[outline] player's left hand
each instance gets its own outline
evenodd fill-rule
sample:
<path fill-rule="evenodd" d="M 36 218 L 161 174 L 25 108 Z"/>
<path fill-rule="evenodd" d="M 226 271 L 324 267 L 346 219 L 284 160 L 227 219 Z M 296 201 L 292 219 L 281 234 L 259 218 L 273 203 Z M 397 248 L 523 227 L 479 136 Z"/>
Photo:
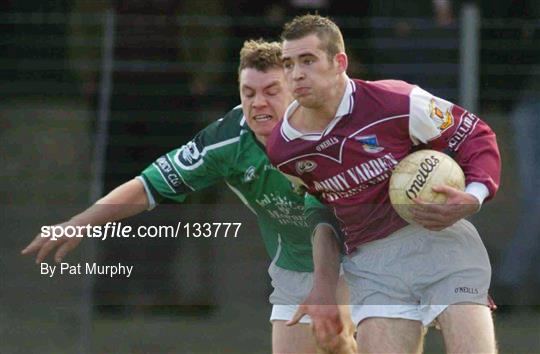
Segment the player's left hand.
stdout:
<path fill-rule="evenodd" d="M 480 205 L 477 198 L 470 194 L 452 187 L 443 185 L 431 188 L 435 192 L 446 194 L 447 199 L 445 204 L 431 204 L 418 198 L 413 201 L 417 203 L 410 208 L 415 221 L 427 229 L 434 231 L 440 231 L 452 225 L 458 221 L 475 213 L 479 209 Z"/>

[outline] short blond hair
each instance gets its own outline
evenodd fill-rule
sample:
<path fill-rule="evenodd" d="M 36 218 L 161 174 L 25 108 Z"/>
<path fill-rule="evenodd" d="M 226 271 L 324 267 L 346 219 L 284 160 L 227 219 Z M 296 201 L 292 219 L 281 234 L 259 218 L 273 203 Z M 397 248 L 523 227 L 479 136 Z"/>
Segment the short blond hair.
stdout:
<path fill-rule="evenodd" d="M 240 61 L 238 69 L 238 74 L 239 78 L 242 70 L 248 68 L 252 68 L 262 72 L 265 72 L 270 69 L 277 68 L 282 68 L 281 53 L 282 55 L 280 42 L 268 42 L 261 39 L 256 40 L 249 40 L 245 41 L 241 50 L 240 51 Z"/>
<path fill-rule="evenodd" d="M 313 34 L 317 36 L 321 42 L 321 49 L 327 53 L 329 60 L 333 59 L 335 55 L 341 52 L 345 52 L 345 46 L 342 34 L 338 26 L 331 20 L 329 18 L 318 15 L 307 14 L 307 15 L 298 16 L 284 25 L 281 37 L 282 41 L 300 39 Z"/>

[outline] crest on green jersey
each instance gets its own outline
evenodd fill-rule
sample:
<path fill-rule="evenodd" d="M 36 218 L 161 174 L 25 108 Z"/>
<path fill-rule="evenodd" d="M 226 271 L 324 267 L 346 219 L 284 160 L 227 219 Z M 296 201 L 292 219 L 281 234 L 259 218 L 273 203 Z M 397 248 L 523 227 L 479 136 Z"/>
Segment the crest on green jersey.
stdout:
<path fill-rule="evenodd" d="M 248 183 L 254 180 L 259 177 L 256 174 L 256 170 L 255 166 L 252 165 L 246 169 L 243 179 L 244 184 L 245 183 Z"/>
<path fill-rule="evenodd" d="M 176 162 L 184 169 L 193 169 L 199 166 L 201 163 L 203 155 L 200 148 L 197 145 L 195 141 L 191 141 L 181 147 L 175 157 Z"/>

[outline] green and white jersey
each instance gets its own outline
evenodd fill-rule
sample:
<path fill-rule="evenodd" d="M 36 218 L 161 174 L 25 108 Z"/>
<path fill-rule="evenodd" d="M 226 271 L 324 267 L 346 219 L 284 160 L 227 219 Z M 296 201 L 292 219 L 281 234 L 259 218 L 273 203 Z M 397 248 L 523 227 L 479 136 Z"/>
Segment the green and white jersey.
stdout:
<path fill-rule="evenodd" d="M 141 173 L 152 207 L 166 197 L 178 202 L 184 201 L 187 194 L 197 191 L 223 180 L 256 215 L 258 219 L 258 223 L 267 251 L 272 259 L 277 256 L 276 265 L 285 269 L 303 272 L 313 272 L 311 237 L 311 229 L 306 222 L 303 214 L 304 204 L 304 195 L 294 191 L 292 185 L 269 161 L 264 151 L 264 147 L 258 142 L 246 122 L 239 105 L 224 116 L 201 131 L 187 144 L 159 158 Z"/>

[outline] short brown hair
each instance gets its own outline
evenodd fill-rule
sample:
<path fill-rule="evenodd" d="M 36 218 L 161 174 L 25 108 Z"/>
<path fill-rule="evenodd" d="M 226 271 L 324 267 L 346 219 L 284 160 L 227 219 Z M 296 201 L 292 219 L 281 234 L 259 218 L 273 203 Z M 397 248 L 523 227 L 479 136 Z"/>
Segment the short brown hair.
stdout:
<path fill-rule="evenodd" d="M 306 14 L 308 15 L 298 16 L 284 25 L 281 37 L 282 41 L 300 39 L 312 34 L 315 34 L 321 42 L 321 49 L 327 53 L 330 61 L 336 54 L 346 51 L 342 34 L 338 26 L 331 20 L 329 18 L 318 15 Z"/>
<path fill-rule="evenodd" d="M 239 78 L 242 70 L 248 68 L 253 68 L 262 72 L 265 72 L 270 69 L 275 68 L 282 68 L 281 53 L 281 44 L 277 42 L 268 42 L 261 39 L 256 40 L 249 40 L 245 41 L 240 52 L 240 61 L 238 69 Z"/>

